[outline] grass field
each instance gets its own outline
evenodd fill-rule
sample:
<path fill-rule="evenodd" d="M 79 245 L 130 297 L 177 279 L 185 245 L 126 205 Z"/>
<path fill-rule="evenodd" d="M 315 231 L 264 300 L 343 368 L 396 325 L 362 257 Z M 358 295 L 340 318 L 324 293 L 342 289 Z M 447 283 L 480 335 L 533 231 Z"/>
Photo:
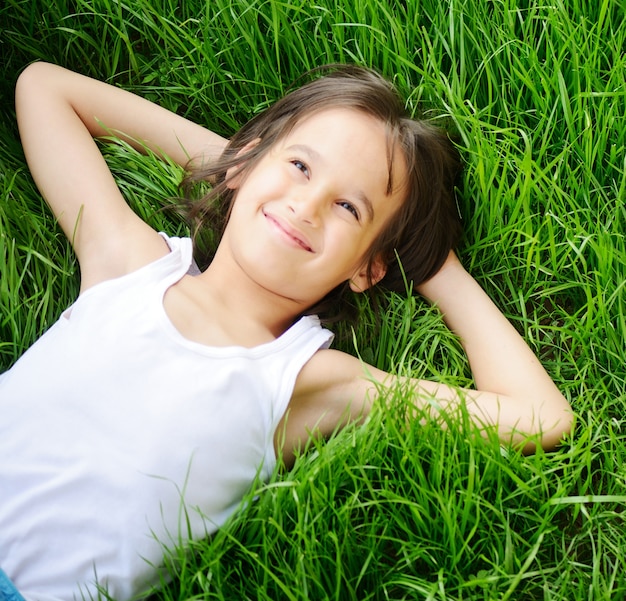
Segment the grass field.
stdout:
<path fill-rule="evenodd" d="M 0 369 L 8 368 L 77 295 L 78 273 L 73 254 L 29 178 L 16 131 L 12 94 L 17 73 L 32 60 L 45 59 L 135 91 L 227 135 L 278 97 L 304 71 L 327 62 L 355 62 L 374 67 L 396 82 L 412 112 L 455 128 L 466 167 L 459 207 L 466 227 L 460 258 L 532 346 L 575 409 L 577 420 L 574 436 L 554 452 L 524 457 L 451 422 L 446 433 L 434 425 L 407 425 L 401 392 L 388 399 L 365 427 L 348 430 L 300 458 L 293 470 L 252 491 L 246 508 L 211 540 L 167 555 L 173 580 L 155 599 L 375 600 L 591 600 L 626 599 L 626 241 L 626 13 L 622 0 L 524 2 L 512 0 L 186 0 L 5 0 L 0 15 Z M 434 310 L 417 298 L 391 297 L 377 333 L 368 312 L 354 334 L 360 354 L 380 367 L 465 385 L 471 376 L 463 353 Z M 154 226 L 178 233 L 185 227 L 158 210 L 163 199 L 176 194 L 179 170 L 123 148 L 108 145 L 105 155 L 132 205 Z M 352 337 L 344 336 L 339 344 L 352 351 Z"/>

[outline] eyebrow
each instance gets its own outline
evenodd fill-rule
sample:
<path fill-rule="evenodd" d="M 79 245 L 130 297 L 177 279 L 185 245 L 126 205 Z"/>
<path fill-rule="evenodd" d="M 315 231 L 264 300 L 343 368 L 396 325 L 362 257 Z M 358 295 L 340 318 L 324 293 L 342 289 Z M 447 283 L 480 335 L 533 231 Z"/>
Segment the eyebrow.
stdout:
<path fill-rule="evenodd" d="M 314 149 L 307 145 L 303 144 L 293 144 L 286 149 L 289 150 L 294 150 L 305 153 L 311 158 L 318 160 L 322 159 L 321 155 Z"/>
<path fill-rule="evenodd" d="M 294 151 L 292 150 L 302 152 L 312 159 L 322 161 L 323 159 L 319 152 L 307 145 L 303 144 L 295 144 L 288 147 L 287 150 Z M 374 217 L 374 213 L 373 204 L 367 195 L 361 190 L 356 190 L 354 193 L 357 198 L 365 207 L 369 217 L 370 221 L 372 221 Z"/>
<path fill-rule="evenodd" d="M 373 204 L 364 192 L 360 190 L 357 190 L 356 195 L 359 199 L 364 205 L 368 214 L 370 222 L 373 221 L 374 215 Z"/>

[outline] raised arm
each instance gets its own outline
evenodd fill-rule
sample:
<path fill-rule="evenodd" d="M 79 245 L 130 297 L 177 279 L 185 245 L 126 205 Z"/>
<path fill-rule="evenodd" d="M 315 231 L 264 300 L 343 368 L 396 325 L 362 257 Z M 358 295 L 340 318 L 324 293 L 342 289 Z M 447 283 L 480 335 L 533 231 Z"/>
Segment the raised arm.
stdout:
<path fill-rule="evenodd" d="M 208 162 L 220 154 L 226 142 L 223 138 L 144 99 L 115 87 L 50 64 L 34 63 L 21 74 L 16 87 L 16 109 L 22 143 L 31 172 L 39 188 L 74 247 L 80 263 L 83 290 L 99 281 L 128 272 L 166 252 L 162 240 L 130 210 L 121 195 L 93 138 L 108 135 L 117 135 L 133 144 L 137 140 L 155 152 L 164 154 L 180 164 L 186 164 L 191 156 Z"/>
<path fill-rule="evenodd" d="M 452 251 L 442 269 L 430 280 L 418 288 L 419 292 L 438 306 L 451 330 L 458 335 L 468 357 L 477 390 L 470 392 L 469 409 L 486 423 L 497 424 L 502 438 L 522 442 L 527 435 L 540 435 L 540 444 L 546 448 L 554 447 L 572 427 L 572 415 L 570 406 L 526 343 L 474 279 L 462 266 Z"/>
<path fill-rule="evenodd" d="M 553 448 L 571 430 L 573 417 L 569 404 L 557 388 L 529 347 L 473 278 L 462 266 L 454 253 L 450 253 L 448 260 L 433 278 L 419 287 L 419 292 L 439 307 L 448 326 L 459 336 L 467 354 L 477 390 L 462 390 L 435 382 L 422 380 L 403 380 L 413 391 L 414 404 L 434 415 L 439 410 L 453 409 L 462 403 L 478 425 L 496 426 L 501 441 L 521 446 L 529 453 L 537 443 L 545 449 Z M 288 463 L 294 450 L 298 448 L 312 435 L 329 435 L 340 424 L 366 417 L 380 391 L 380 386 L 394 386 L 399 379 L 371 366 L 364 365 L 357 359 L 339 351 L 325 350 L 317 353 L 301 371 L 287 416 L 277 434 L 277 447 L 281 447 Z"/>

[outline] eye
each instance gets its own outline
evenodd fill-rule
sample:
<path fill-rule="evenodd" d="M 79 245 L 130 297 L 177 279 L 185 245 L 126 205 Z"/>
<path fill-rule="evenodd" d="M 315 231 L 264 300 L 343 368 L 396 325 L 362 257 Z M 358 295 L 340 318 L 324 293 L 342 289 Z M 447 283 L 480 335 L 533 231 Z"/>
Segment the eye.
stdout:
<path fill-rule="evenodd" d="M 291 159 L 291 164 L 293 165 L 307 177 L 309 177 L 309 169 L 307 165 L 303 162 L 297 159 L 293 159 L 292 161 Z"/>
<path fill-rule="evenodd" d="M 357 209 L 353 204 L 349 202 L 344 200 L 345 201 L 340 201 L 339 200 L 338 205 L 343 208 L 350 212 L 355 218 L 358 222 L 360 219 L 359 213 Z"/>

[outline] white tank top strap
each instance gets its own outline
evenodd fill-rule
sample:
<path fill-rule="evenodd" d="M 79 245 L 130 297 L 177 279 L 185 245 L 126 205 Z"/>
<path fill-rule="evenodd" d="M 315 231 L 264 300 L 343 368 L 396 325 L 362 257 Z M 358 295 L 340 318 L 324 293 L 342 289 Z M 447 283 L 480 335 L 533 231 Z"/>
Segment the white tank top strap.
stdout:
<path fill-rule="evenodd" d="M 276 458 L 273 442 L 276 429 L 290 402 L 297 377 L 305 363 L 319 350 L 329 348 L 334 336 L 330 331 L 322 327 L 317 316 L 310 315 L 302 317 L 288 330 L 271 344 L 274 351 L 273 360 L 269 366 L 268 374 L 274 381 L 275 391 L 266 445 L 266 453 L 262 469 L 261 476 L 265 481 L 269 478 L 276 464 Z"/>
<path fill-rule="evenodd" d="M 185 274 L 198 275 L 200 271 L 193 259 L 193 246 L 190 238 L 170 237 L 163 232 L 159 232 L 167 244 L 170 249 L 170 253 L 153 264 L 163 271 L 164 279 L 160 282 L 165 289 L 181 279 Z"/>

